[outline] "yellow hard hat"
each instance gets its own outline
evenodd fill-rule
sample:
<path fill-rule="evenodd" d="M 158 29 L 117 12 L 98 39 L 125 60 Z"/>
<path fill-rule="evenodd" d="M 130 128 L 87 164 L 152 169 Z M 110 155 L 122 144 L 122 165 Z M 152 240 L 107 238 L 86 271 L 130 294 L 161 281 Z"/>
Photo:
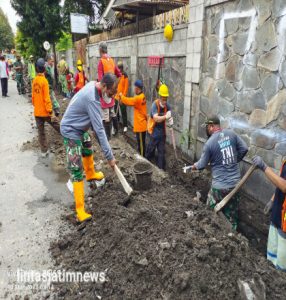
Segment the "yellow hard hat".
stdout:
<path fill-rule="evenodd" d="M 161 97 L 169 97 L 169 91 L 167 86 L 168 85 L 162 84 L 159 89 L 159 92 L 158 92 Z"/>
<path fill-rule="evenodd" d="M 164 36 L 170 43 L 173 39 L 173 29 L 171 25 L 169 24 L 167 24 L 164 29 Z"/>
<path fill-rule="evenodd" d="M 80 65 L 81 66 L 82 65 L 82 61 L 79 59 L 77 62 L 78 67 Z"/>
<path fill-rule="evenodd" d="M 83 70 L 82 66 L 78 65 L 77 68 L 80 72 Z"/>

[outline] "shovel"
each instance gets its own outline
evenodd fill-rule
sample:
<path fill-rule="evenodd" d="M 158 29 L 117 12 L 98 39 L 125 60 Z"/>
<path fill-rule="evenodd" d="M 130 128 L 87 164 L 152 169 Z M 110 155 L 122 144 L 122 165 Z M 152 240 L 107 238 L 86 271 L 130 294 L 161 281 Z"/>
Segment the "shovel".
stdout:
<path fill-rule="evenodd" d="M 129 184 L 128 183 L 124 176 L 120 170 L 117 166 L 116 164 L 114 168 L 114 169 L 117 176 L 120 182 L 128 196 L 130 196 L 133 191 L 133 190 Z"/>
<path fill-rule="evenodd" d="M 247 180 L 256 168 L 256 166 L 252 165 L 243 177 L 238 183 L 234 189 L 225 197 L 215 206 L 214 210 L 216 213 L 220 211 L 230 200 L 238 191 L 243 185 Z"/>
<path fill-rule="evenodd" d="M 173 147 L 176 160 L 177 162 L 178 160 L 178 158 L 176 148 L 175 136 L 174 135 L 173 127 L 170 127 L 171 136 Z"/>

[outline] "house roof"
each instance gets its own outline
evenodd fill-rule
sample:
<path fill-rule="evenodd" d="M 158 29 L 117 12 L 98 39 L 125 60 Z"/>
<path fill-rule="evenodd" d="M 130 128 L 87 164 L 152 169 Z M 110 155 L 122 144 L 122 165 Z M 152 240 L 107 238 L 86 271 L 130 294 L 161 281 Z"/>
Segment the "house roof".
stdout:
<path fill-rule="evenodd" d="M 156 9 L 157 13 L 162 13 L 185 5 L 189 3 L 189 0 L 135 0 L 115 0 L 114 5 L 113 3 L 112 9 L 116 11 L 135 11 L 139 10 L 141 15 L 142 14 L 151 14 L 153 13 L 153 9 Z"/>

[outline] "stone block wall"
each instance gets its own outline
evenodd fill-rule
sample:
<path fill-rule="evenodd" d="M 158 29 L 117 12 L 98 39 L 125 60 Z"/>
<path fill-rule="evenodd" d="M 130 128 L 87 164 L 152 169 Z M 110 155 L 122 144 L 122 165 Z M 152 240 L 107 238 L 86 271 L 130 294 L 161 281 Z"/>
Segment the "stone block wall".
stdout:
<path fill-rule="evenodd" d="M 114 40 L 108 41 L 108 52 L 116 61 L 121 60 L 124 62 L 125 69 L 129 77 L 130 84 L 129 93 L 130 96 L 134 95 L 133 89 L 133 85 L 136 79 L 143 79 L 144 86 L 144 90 L 147 100 L 149 110 L 153 100 L 157 98 L 157 94 L 155 88 L 158 76 L 158 68 L 148 66 L 148 56 L 164 56 L 165 63 L 161 71 L 163 79 L 169 87 L 170 92 L 170 96 L 169 100 L 174 112 L 174 126 L 175 136 L 178 146 L 179 144 L 183 126 L 184 104 L 186 61 L 187 25 L 178 25 L 174 27 L 174 38 L 172 43 L 167 42 L 163 34 L 163 30 L 157 30 L 145 33 Z M 97 66 L 99 58 L 99 43 L 87 45 L 87 60 L 90 71 L 90 76 L 91 80 L 97 79 Z M 133 125 L 133 109 L 128 108 L 128 120 Z"/>
<path fill-rule="evenodd" d="M 255 154 L 261 155 L 269 166 L 277 170 L 281 167 L 282 160 L 286 157 L 286 149 L 285 145 L 286 137 L 286 82 L 285 78 L 286 62 L 285 58 L 286 50 L 285 44 L 286 20 L 286 1 L 278 0 L 239 0 L 235 1 L 221 1 L 217 4 L 213 1 L 204 1 L 204 25 L 202 31 L 202 51 L 199 80 L 199 100 L 194 123 L 202 123 L 206 116 L 213 114 L 218 114 L 223 122 L 224 127 L 231 128 L 241 135 L 250 148 L 246 162 Z M 246 187 L 249 191 L 254 185 L 258 188 L 265 179 L 256 177 Z M 205 139 L 205 132 L 199 128 L 196 132 L 198 143 L 203 143 Z M 271 194 L 274 188 L 267 183 L 265 187 L 264 202 Z M 258 197 L 254 191 L 250 192 L 251 196 Z M 202 148 L 197 145 L 197 149 Z M 201 154 L 197 150 L 197 155 Z"/>
<path fill-rule="evenodd" d="M 286 0 L 190 0 L 189 24 L 174 26 L 174 40 L 169 44 L 164 38 L 162 29 L 108 41 L 109 54 L 117 60 L 123 60 L 130 79 L 130 95 L 133 95 L 132 85 L 137 78 L 143 79 L 149 108 L 152 100 L 156 98 L 155 86 L 158 74 L 158 69 L 147 66 L 147 57 L 153 55 L 165 57 L 165 66 L 162 71 L 163 77 L 170 88 L 170 102 L 173 108 L 175 117 L 175 132 L 177 145 L 192 158 L 197 159 L 200 155 L 206 139 L 204 130 L 200 126 L 208 115 L 218 114 L 221 118 L 224 127 L 231 128 L 241 135 L 249 146 L 250 151 L 242 167 L 243 172 L 248 166 L 251 157 L 255 154 L 261 155 L 269 165 L 277 171 L 286 155 L 286 89 L 286 43 L 285 39 L 286 25 Z M 274 190 L 262 174 L 252 177 L 245 187 L 245 191 L 256 199 L 266 202 Z M 97 62 L 99 58 L 98 43 L 87 45 L 86 58 L 87 64 L 90 68 L 90 79 L 96 79 Z M 192 137 L 188 143 L 180 145 L 180 138 L 185 131 Z M 129 121 L 133 124 L 133 111 L 129 108 L 128 115 Z M 263 193 L 257 194 L 259 188 Z"/>

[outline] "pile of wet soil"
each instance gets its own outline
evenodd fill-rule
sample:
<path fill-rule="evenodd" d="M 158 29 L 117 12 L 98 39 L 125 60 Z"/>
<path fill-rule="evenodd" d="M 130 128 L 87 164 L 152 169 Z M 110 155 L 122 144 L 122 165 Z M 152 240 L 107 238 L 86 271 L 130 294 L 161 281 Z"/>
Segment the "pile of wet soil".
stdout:
<path fill-rule="evenodd" d="M 92 221 L 79 225 L 74 222 L 73 205 L 71 207 L 71 215 L 64 217 L 75 228 L 71 234 L 61 234 L 58 241 L 51 244 L 50 250 L 55 261 L 55 268 L 80 272 L 106 272 L 105 282 L 73 283 L 60 283 L 54 286 L 59 299 L 212 299 L 242 299 L 244 294 L 242 286 L 248 285 L 258 299 L 284 299 L 285 274 L 275 270 L 265 257 L 250 246 L 248 240 L 241 235 L 227 230 L 223 221 L 203 204 L 210 183 L 198 174 L 188 175 L 189 179 L 182 175 L 179 167 L 174 167 L 169 176 L 162 176 L 158 173 L 153 175 L 154 184 L 150 190 L 143 192 L 135 192 L 133 196 L 127 197 L 114 174 L 104 162 L 98 146 L 95 146 L 95 164 L 106 173 L 107 184 L 93 196 L 86 199 L 86 206 L 93 216 Z M 123 137 L 111 142 L 119 165 L 130 184 L 135 185 L 132 167 L 135 161 L 132 149 Z M 48 135 L 59 163 L 64 163 L 64 150 L 61 138 L 56 142 L 58 138 L 52 129 L 48 129 Z M 203 196 L 200 201 L 196 196 L 199 190 Z M 183 185 L 180 177 L 186 181 Z"/>
<path fill-rule="evenodd" d="M 265 287 L 267 299 L 283 299 L 284 294 L 282 287 L 286 282 L 286 276 L 271 267 L 264 257 L 250 247 L 248 241 L 242 235 L 226 231 L 223 222 L 201 202 L 181 186 L 172 184 L 172 179 L 165 179 L 160 186 L 154 186 L 151 190 L 135 194 L 131 199 L 127 207 L 122 205 L 120 200 L 126 197 L 124 193 L 116 180 L 109 180 L 107 187 L 90 200 L 90 209 L 93 215 L 92 221 L 84 225 L 75 225 L 73 234 L 62 236 L 60 240 L 52 244 L 51 251 L 56 263 L 57 268 L 73 271 L 90 271 L 101 272 L 106 270 L 107 281 L 103 283 L 75 283 L 56 286 L 56 290 L 62 299 L 96 299 L 97 295 L 105 299 L 213 299 L 214 295 L 216 299 L 239 299 L 241 293 L 237 282 L 255 280 L 258 289 L 263 293 Z"/>

